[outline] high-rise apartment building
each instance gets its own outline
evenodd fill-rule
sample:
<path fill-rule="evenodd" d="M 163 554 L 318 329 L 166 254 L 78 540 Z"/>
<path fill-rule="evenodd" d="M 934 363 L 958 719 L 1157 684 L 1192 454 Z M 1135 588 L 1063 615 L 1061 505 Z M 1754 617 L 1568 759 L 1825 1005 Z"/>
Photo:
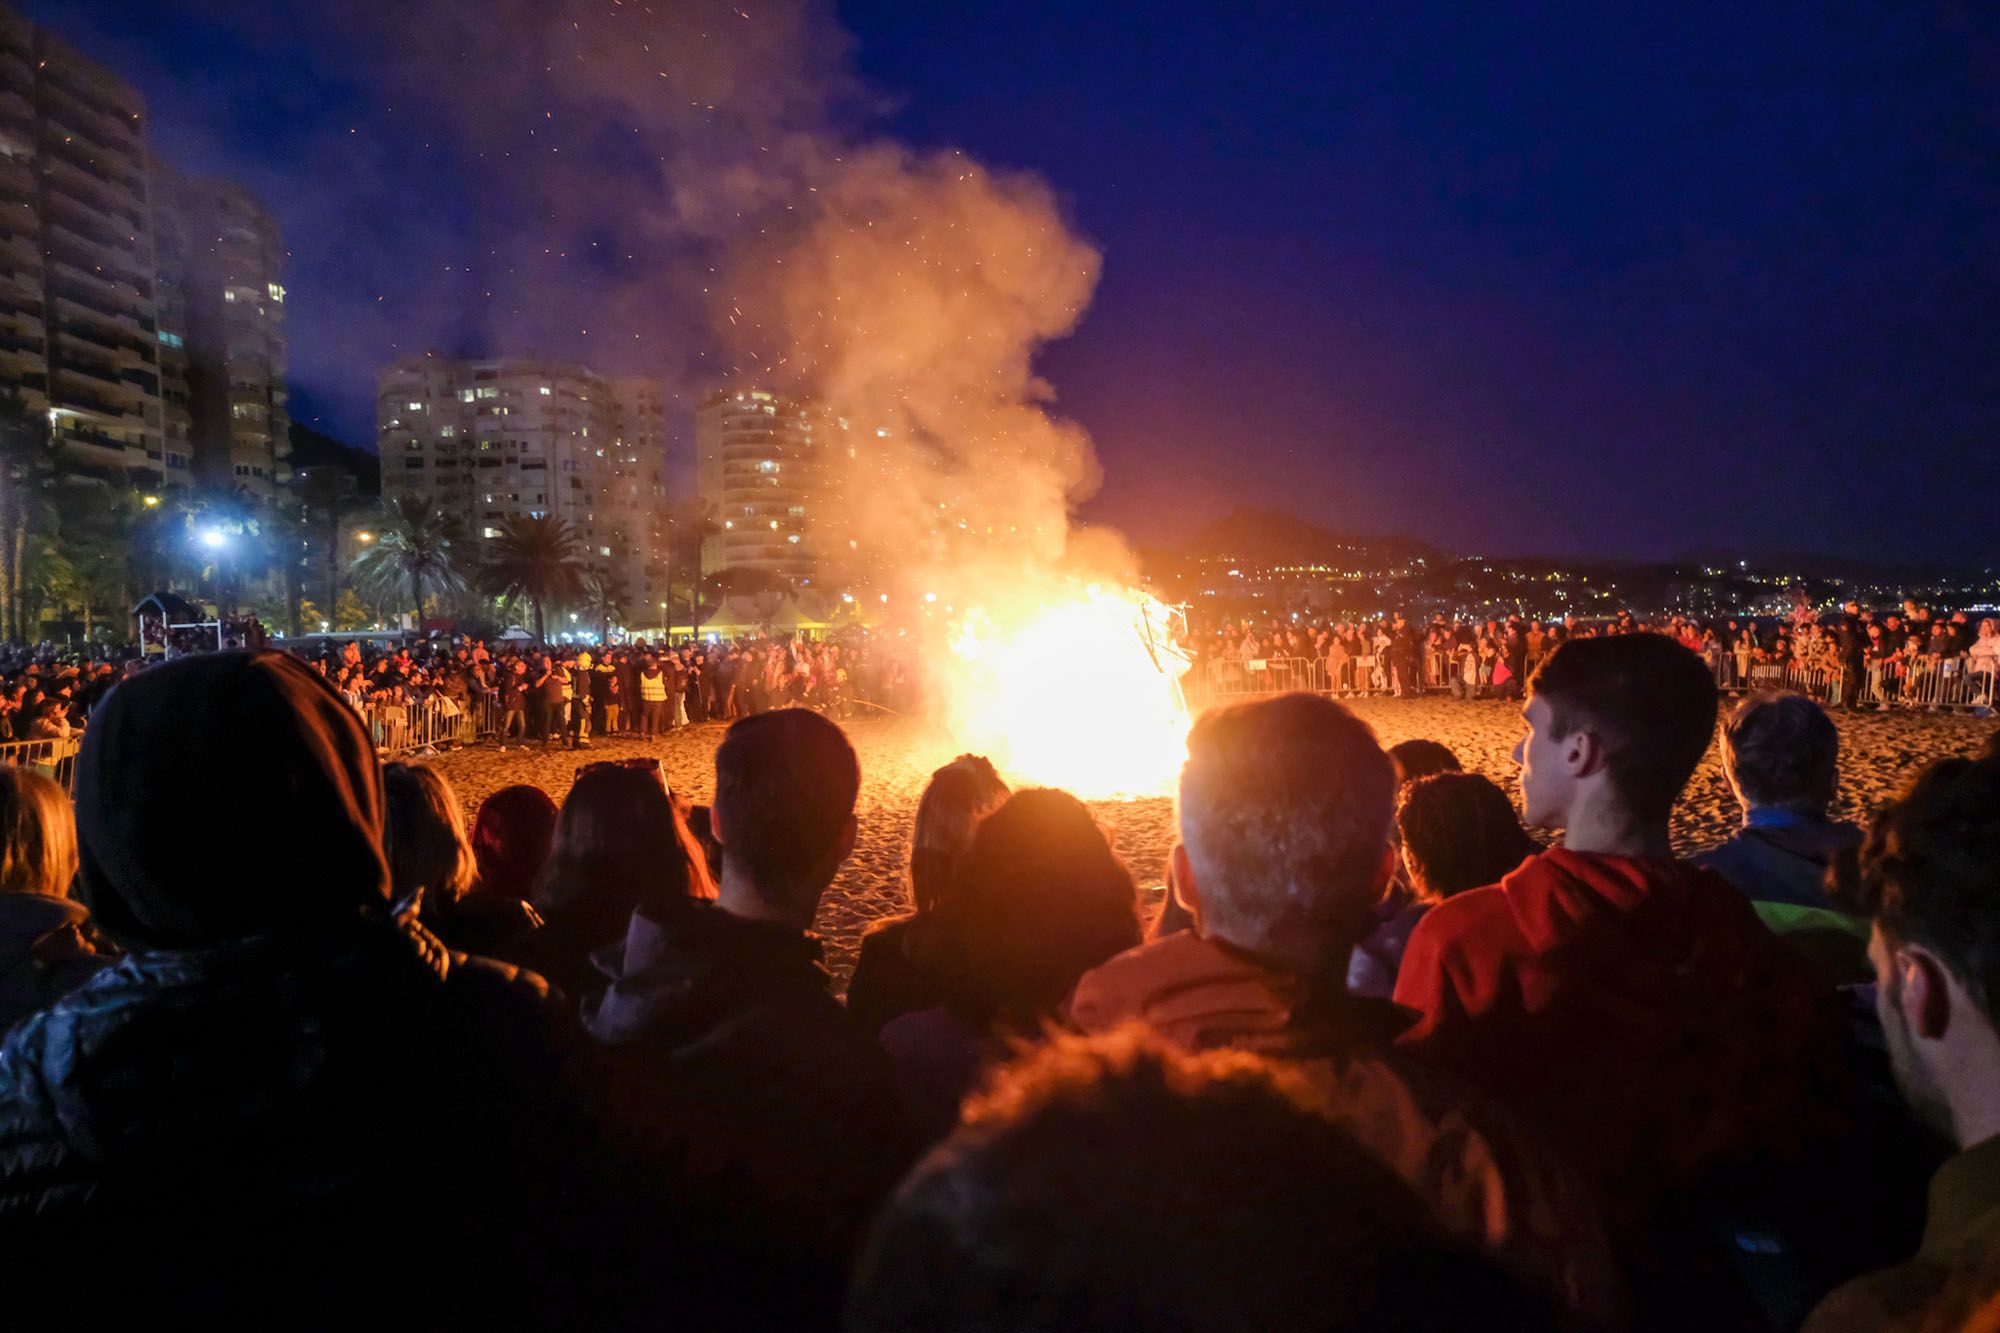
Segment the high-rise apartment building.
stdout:
<path fill-rule="evenodd" d="M 286 476 L 287 434 L 281 245 L 274 222 L 249 194 L 228 182 L 186 179 L 147 153 L 144 103 L 134 88 L 0 2 L 0 393 L 15 392 L 31 411 L 46 412 L 64 466 L 73 474 L 113 477 L 143 473 L 168 486 L 200 479 L 237 483 L 260 498 L 271 498 Z"/>
<path fill-rule="evenodd" d="M 168 431 L 185 426 L 196 476 L 207 482 L 238 485 L 259 498 L 270 498 L 289 476 L 283 250 L 275 221 L 250 193 L 226 180 L 189 178 L 162 166 L 155 176 L 161 336 L 183 364 L 186 386 L 185 417 L 177 420 L 172 402 L 168 404 Z M 174 324 L 170 310 L 184 322 Z"/>
<path fill-rule="evenodd" d="M 460 519 L 472 536 L 490 541 L 509 517 L 552 515 L 568 521 L 591 562 L 622 580 L 634 613 L 666 597 L 659 564 L 666 446 L 663 391 L 653 380 L 605 378 L 577 365 L 521 358 L 472 361 L 416 356 L 396 362 L 381 374 L 378 399 L 378 439 L 384 499 L 420 495 Z"/>
<path fill-rule="evenodd" d="M 152 228 L 143 103 L 131 86 L 8 9 L 0 9 L 0 205 L 7 270 L 0 280 L 0 372 L 32 410 L 46 411 L 67 465 L 85 473 L 165 472 Z"/>
<path fill-rule="evenodd" d="M 697 488 L 709 505 L 721 530 L 704 544 L 703 564 L 710 571 L 726 568 L 763 570 L 788 580 L 810 579 L 815 565 L 807 543 L 817 458 L 813 422 L 806 406 L 765 390 L 744 388 L 720 391 L 704 399 L 696 411 Z"/>

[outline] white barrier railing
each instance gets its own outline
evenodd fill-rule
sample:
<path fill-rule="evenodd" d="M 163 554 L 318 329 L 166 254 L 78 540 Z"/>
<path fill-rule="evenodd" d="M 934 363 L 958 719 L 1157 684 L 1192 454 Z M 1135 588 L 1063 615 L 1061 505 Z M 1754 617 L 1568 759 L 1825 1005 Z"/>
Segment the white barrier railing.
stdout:
<path fill-rule="evenodd" d="M 67 792 L 73 788 L 76 757 L 81 747 L 81 735 L 66 738 L 36 739 L 0 743 L 0 764 L 12 764 L 30 767 L 57 781 Z"/>

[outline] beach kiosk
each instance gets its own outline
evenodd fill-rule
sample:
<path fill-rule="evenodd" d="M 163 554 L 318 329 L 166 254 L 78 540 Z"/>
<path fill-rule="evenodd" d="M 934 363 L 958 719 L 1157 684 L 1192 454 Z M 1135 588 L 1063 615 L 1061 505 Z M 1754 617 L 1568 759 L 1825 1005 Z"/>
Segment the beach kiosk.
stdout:
<path fill-rule="evenodd" d="M 170 658 L 175 655 L 174 633 L 182 631 L 202 631 L 204 640 L 210 631 L 214 636 L 214 647 L 218 650 L 224 646 L 223 623 L 218 619 L 208 619 L 199 607 L 176 594 L 162 590 L 151 594 L 135 606 L 131 613 L 137 621 L 142 656 Z"/>

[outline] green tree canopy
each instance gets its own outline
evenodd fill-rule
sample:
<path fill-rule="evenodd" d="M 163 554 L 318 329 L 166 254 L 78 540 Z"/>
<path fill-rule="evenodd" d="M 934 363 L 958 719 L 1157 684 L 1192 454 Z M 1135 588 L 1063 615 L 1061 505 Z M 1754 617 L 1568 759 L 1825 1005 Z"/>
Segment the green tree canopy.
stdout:
<path fill-rule="evenodd" d="M 425 498 L 404 495 L 384 504 L 377 520 L 373 542 L 352 563 L 354 583 L 364 594 L 385 599 L 406 588 L 416 619 L 421 622 L 426 592 L 453 593 L 466 587 L 466 547 L 460 524 Z"/>
<path fill-rule="evenodd" d="M 532 605 L 536 639 L 546 644 L 546 611 L 551 604 L 583 602 L 585 595 L 582 546 L 567 522 L 554 516 L 512 518 L 503 521 L 499 536 L 491 540 L 486 578 L 490 591 L 510 602 L 524 598 Z"/>

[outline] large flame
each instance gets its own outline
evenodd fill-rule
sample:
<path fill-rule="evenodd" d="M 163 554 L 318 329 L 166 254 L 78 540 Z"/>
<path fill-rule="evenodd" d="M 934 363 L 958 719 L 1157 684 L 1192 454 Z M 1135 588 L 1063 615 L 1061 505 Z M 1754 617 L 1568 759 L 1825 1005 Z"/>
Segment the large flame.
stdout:
<path fill-rule="evenodd" d="M 1017 606 L 970 608 L 954 627 L 948 669 L 933 683 L 951 744 L 987 755 L 1015 783 L 1060 787 L 1086 799 L 1104 799 L 1169 794 L 1184 759 L 1189 719 L 1178 683 L 1188 661 L 1166 630 L 1172 615 L 1155 599 L 1131 589 L 1086 585 L 1025 596 Z"/>

